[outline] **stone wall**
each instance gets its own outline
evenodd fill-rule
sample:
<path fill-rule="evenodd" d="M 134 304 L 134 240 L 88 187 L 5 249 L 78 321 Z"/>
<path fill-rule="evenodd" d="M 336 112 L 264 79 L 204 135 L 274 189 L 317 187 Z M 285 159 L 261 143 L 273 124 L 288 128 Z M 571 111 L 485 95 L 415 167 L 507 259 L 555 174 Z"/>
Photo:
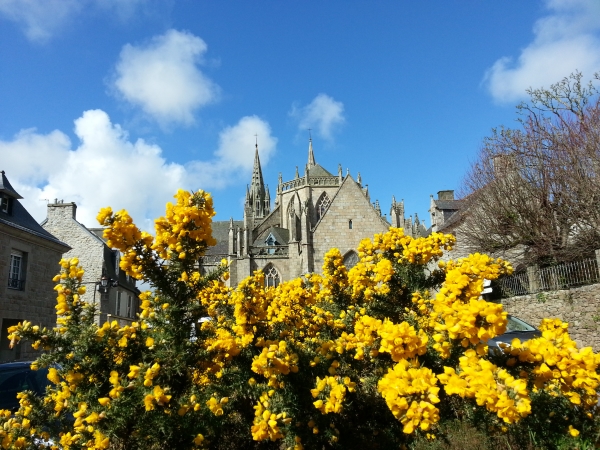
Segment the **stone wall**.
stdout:
<path fill-rule="evenodd" d="M 600 351 L 600 283 L 576 288 L 556 291 L 548 291 L 505 299 L 501 299 L 504 307 L 510 314 L 520 318 L 533 325 L 538 326 L 543 318 L 558 318 L 569 323 L 569 333 L 579 346 L 592 346 L 595 352 Z"/>
<path fill-rule="evenodd" d="M 87 292 L 82 296 L 82 300 L 89 303 L 93 303 L 99 299 L 95 293 L 95 283 L 101 278 L 104 258 L 104 244 L 102 240 L 89 231 L 76 220 L 76 203 L 63 203 L 47 204 L 47 220 L 41 224 L 46 230 L 70 246 L 71 250 L 62 256 L 66 259 L 76 257 L 80 260 L 80 264 L 85 271 L 83 281 L 87 288 Z M 57 259 L 56 264 L 57 272 L 59 268 Z"/>
<path fill-rule="evenodd" d="M 20 359 L 25 360 L 33 359 L 38 355 L 28 343 L 21 344 L 13 350 L 9 350 L 6 338 L 6 328 L 26 319 L 36 325 L 51 328 L 56 325 L 56 295 L 52 279 L 59 271 L 58 263 L 62 254 L 68 247 L 48 241 L 23 230 L 15 229 L 4 225 L 0 230 L 0 330 L 2 330 L 0 342 L 0 362 Z M 24 254 L 24 274 L 25 282 L 22 290 L 12 289 L 7 286 L 11 250 L 18 250 Z"/>
<path fill-rule="evenodd" d="M 322 268 L 325 253 L 333 247 L 337 247 L 343 255 L 350 250 L 356 250 L 361 240 L 365 238 L 372 238 L 374 234 L 388 232 L 389 225 L 375 210 L 360 187 L 351 177 L 347 177 L 338 192 L 332 200 L 331 204 L 321 221 L 314 230 L 313 239 L 314 271 L 320 273 Z M 352 220 L 352 229 L 348 224 Z"/>
<path fill-rule="evenodd" d="M 135 286 L 135 280 L 131 279 L 121 270 L 117 270 L 116 254 L 92 231 L 76 220 L 76 203 L 54 203 L 47 206 L 47 218 L 42 225 L 45 229 L 73 248 L 62 257 L 67 258 L 78 257 L 80 266 L 85 270 L 82 283 L 86 286 L 87 290 L 81 297 L 83 301 L 97 305 L 99 312 L 97 320 L 99 326 L 108 319 L 108 315 L 118 316 L 125 320 L 133 319 L 138 308 L 137 292 Z M 111 281 L 107 289 L 98 290 L 98 284 L 103 274 L 108 278 L 114 281 L 118 281 L 118 286 L 113 286 Z M 127 310 L 126 305 L 131 295 L 132 306 L 129 317 L 122 316 Z M 116 307 L 121 297 L 120 308 Z"/>

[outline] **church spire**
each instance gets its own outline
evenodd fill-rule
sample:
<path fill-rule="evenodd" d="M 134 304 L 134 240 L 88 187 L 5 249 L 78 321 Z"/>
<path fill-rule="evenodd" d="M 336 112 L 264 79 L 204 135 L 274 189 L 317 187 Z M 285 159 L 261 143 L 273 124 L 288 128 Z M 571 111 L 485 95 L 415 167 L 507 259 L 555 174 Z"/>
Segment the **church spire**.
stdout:
<path fill-rule="evenodd" d="M 252 178 L 251 185 L 251 192 L 254 188 L 258 188 L 264 192 L 264 185 L 259 155 L 258 149 L 258 145 L 256 143 Z"/>
<path fill-rule="evenodd" d="M 310 137 L 309 140 L 309 145 L 308 162 L 308 166 L 311 167 L 315 165 L 316 165 L 313 149 L 312 142 L 312 137 Z"/>
<path fill-rule="evenodd" d="M 270 199 L 266 197 L 265 187 L 261 167 L 258 149 L 258 145 L 256 142 L 255 150 L 255 154 L 252 178 L 249 190 L 249 197 L 247 201 L 253 213 L 255 218 L 260 218 L 265 216 L 270 209 Z"/>

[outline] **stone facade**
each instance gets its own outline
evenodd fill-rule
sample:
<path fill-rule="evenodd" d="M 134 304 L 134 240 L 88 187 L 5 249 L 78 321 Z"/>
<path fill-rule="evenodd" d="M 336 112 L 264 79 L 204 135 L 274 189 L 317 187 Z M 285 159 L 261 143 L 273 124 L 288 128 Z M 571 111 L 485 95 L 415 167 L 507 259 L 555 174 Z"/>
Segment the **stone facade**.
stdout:
<path fill-rule="evenodd" d="M 356 180 L 347 172 L 344 176 L 340 165 L 335 175 L 316 163 L 311 140 L 309 144 L 308 160 L 302 176 L 297 169 L 294 179 L 286 182 L 279 176 L 273 209 L 268 187 L 264 184 L 257 146 L 251 183 L 247 189 L 242 221 L 216 222 L 212 224 L 217 245 L 209 249 L 201 261 L 201 270 L 208 271 L 224 258 L 228 259 L 230 270 L 230 285 L 234 285 L 257 270 L 264 270 L 268 284 L 294 278 L 310 272 L 321 272 L 324 254 L 331 248 L 338 248 L 344 257 L 347 266 L 351 267 L 357 259 L 356 249 L 362 239 L 387 231 L 392 226 L 404 228 L 406 233 L 413 236 L 427 235 L 427 231 L 416 215 L 405 220 L 403 203 L 392 198 L 389 221 L 382 214 L 379 202 L 371 203 L 367 185 L 363 186 L 359 173 Z"/>
<path fill-rule="evenodd" d="M 68 244 L 72 249 L 63 256 L 67 258 L 77 257 L 85 271 L 83 282 L 87 287 L 87 292 L 81 297 L 84 301 L 97 305 L 99 312 L 97 320 L 100 325 L 108 320 L 117 320 L 122 323 L 133 321 L 139 309 L 139 293 L 134 279 L 126 275 L 119 267 L 120 254 L 117 250 L 113 250 L 108 247 L 102 237 L 103 229 L 89 229 L 76 220 L 76 203 L 55 202 L 47 205 L 47 219 L 41 224 L 44 228 Z M 102 277 L 106 279 L 106 287 L 101 286 Z"/>
<path fill-rule="evenodd" d="M 25 320 L 39 326 L 53 328 L 56 324 L 56 315 L 55 311 L 56 295 L 52 279 L 58 271 L 58 263 L 63 253 L 69 251 L 69 246 L 46 231 L 37 223 L 19 202 L 20 197 L 12 188 L 5 175 L 1 171 L 0 196 L 2 203 L 0 209 L 0 272 L 2 279 L 0 286 L 0 362 L 33 359 L 38 355 L 27 343 L 20 344 L 10 350 L 7 328 Z"/>
<path fill-rule="evenodd" d="M 542 292 L 510 298 L 502 299 L 503 306 L 510 314 L 520 318 L 533 325 L 538 326 L 543 318 L 558 318 L 569 323 L 569 333 L 579 346 L 591 346 L 596 352 L 600 351 L 600 283 L 586 286 L 563 290 Z"/>

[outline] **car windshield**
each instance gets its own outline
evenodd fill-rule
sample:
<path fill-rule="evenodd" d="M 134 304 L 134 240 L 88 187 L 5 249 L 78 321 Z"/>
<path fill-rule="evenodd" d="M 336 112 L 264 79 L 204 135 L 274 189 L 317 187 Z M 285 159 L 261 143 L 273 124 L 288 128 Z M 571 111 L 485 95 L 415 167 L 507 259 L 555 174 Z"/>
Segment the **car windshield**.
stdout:
<path fill-rule="evenodd" d="M 535 331 L 535 328 L 523 321 L 511 316 L 507 316 L 507 332 L 524 332 Z"/>
<path fill-rule="evenodd" d="M 48 383 L 47 377 L 48 369 L 41 369 L 37 371 L 32 371 L 26 364 L 14 367 L 0 367 L 0 409 L 12 409 L 18 406 L 17 393 L 24 391 L 33 391 L 40 396 L 45 394 L 45 389 Z"/>

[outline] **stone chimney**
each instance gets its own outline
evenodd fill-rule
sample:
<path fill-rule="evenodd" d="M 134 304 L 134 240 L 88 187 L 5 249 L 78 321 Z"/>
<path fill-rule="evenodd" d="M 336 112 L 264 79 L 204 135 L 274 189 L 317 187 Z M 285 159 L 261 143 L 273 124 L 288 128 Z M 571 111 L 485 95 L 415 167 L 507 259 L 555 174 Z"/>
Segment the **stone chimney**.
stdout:
<path fill-rule="evenodd" d="M 67 219 L 72 219 L 76 220 L 76 211 L 77 205 L 73 202 L 66 203 L 62 200 L 58 201 L 56 198 L 54 203 L 49 203 L 47 206 L 47 218 L 49 222 L 63 221 Z"/>
<path fill-rule="evenodd" d="M 437 196 L 438 194 L 438 200 L 454 200 L 454 190 L 441 190 L 443 191 L 438 191 Z"/>

